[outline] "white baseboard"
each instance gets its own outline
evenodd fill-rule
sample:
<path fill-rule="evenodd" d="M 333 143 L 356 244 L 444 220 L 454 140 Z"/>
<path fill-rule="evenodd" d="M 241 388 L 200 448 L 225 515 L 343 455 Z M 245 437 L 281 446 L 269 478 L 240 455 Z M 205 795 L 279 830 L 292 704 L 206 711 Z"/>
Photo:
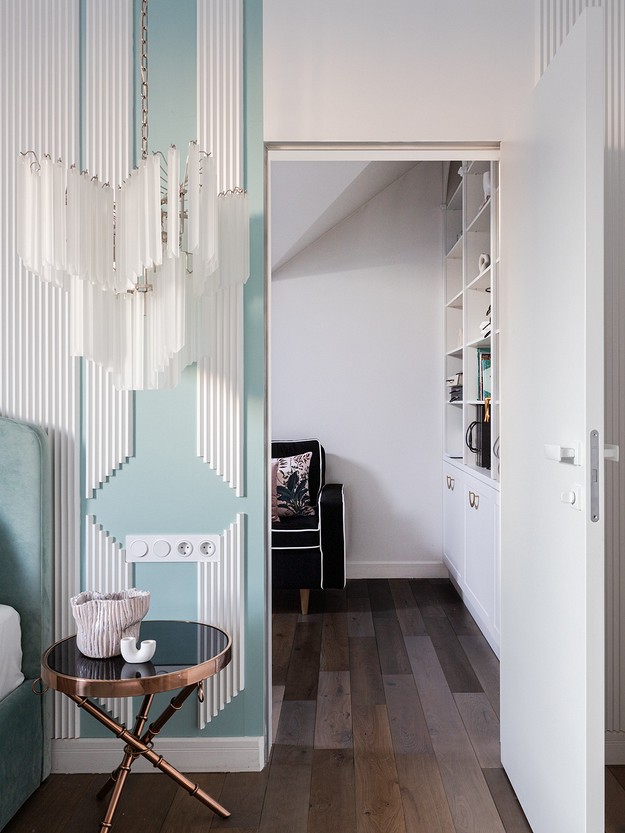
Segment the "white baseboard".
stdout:
<path fill-rule="evenodd" d="M 155 743 L 155 751 L 164 756 L 166 760 L 182 772 L 227 772 L 260 771 L 265 765 L 265 745 L 263 737 L 222 737 L 216 738 L 191 737 L 187 738 L 159 738 Z M 52 773 L 109 773 L 118 766 L 123 755 L 123 743 L 115 739 L 78 738 L 74 739 L 57 739 L 52 741 Z M 133 772 L 158 772 L 147 760 L 140 758 L 133 766 Z"/>
<path fill-rule="evenodd" d="M 615 732 L 609 731 L 605 733 L 605 759 L 606 765 L 625 765 L 625 732 Z"/>
<path fill-rule="evenodd" d="M 408 562 L 400 561 L 394 562 L 386 561 L 382 562 L 364 561 L 358 562 L 347 560 L 347 579 L 402 578 L 418 578 L 422 579 L 433 578 L 448 578 L 449 574 L 447 569 L 441 561 L 416 562 Z"/>

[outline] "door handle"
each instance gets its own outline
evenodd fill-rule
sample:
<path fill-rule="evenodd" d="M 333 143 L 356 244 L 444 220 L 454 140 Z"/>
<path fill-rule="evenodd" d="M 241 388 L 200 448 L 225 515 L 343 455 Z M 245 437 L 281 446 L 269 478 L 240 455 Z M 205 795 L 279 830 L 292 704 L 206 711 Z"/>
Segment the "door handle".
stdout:
<path fill-rule="evenodd" d="M 580 443 L 567 446 L 548 444 L 544 444 L 544 453 L 546 458 L 558 462 L 563 462 L 578 466 L 582 465 L 582 445 Z"/>

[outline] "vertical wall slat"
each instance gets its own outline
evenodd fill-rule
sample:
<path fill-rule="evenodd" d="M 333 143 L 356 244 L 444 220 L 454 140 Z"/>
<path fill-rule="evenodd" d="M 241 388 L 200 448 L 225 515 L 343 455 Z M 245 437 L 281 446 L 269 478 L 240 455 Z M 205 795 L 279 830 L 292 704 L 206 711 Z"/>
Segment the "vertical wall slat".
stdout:
<path fill-rule="evenodd" d="M 129 589 L 132 585 L 132 566 L 126 562 L 125 549 L 98 524 L 94 516 L 87 516 L 85 524 L 86 540 L 85 582 L 87 587 L 102 593 L 108 593 Z M 99 698 L 100 704 L 120 722 L 128 726 L 132 724 L 133 710 L 132 698 Z"/>
<path fill-rule="evenodd" d="M 242 0 L 198 0 L 197 69 L 197 103 L 198 137 L 201 147 L 213 153 L 217 163 L 218 187 L 220 191 L 243 185 L 243 10 Z M 243 293 L 225 289 L 219 291 L 216 302 L 216 321 L 217 331 L 215 356 L 198 361 L 197 382 L 198 412 L 198 455 L 220 475 L 241 497 L 244 493 L 243 452 L 243 402 L 242 379 L 237 371 L 242 365 L 243 345 Z"/>
<path fill-rule="evenodd" d="M 229 665 L 216 676 L 206 681 L 204 702 L 198 704 L 198 726 L 200 730 L 244 688 L 244 659 L 245 655 L 243 606 L 245 537 L 246 518 L 244 514 L 238 514 L 236 519 L 221 537 L 221 553 L 219 561 L 197 564 L 198 620 L 216 625 L 230 634 L 233 640 L 232 659 Z"/>
<path fill-rule="evenodd" d="M 85 0 L 85 51 L 84 141 L 85 155 L 81 166 L 116 188 L 127 178 L 132 167 L 133 114 L 132 101 L 133 79 L 133 8 L 126 0 Z M 95 490 L 117 469 L 133 455 L 133 394 L 127 391 L 117 391 L 112 385 L 109 373 L 86 360 L 85 365 L 85 409 L 86 497 L 91 498 Z"/>

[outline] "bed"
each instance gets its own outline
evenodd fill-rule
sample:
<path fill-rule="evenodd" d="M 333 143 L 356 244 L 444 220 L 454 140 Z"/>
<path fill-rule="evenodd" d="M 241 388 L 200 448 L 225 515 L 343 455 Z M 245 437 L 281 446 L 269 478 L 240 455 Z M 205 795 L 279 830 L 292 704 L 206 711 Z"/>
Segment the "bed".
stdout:
<path fill-rule="evenodd" d="M 5 634 L 15 628 L 16 617 L 11 608 L 19 614 L 23 680 L 12 671 L 13 681 L 3 687 L 13 688 L 0 702 L 0 831 L 50 771 L 50 697 L 37 697 L 32 690 L 32 683 L 39 675 L 42 650 L 50 643 L 51 609 L 51 478 L 47 435 L 41 429 L 0 416 L 0 602 Z M 10 632 L 6 639 L 11 642 Z"/>

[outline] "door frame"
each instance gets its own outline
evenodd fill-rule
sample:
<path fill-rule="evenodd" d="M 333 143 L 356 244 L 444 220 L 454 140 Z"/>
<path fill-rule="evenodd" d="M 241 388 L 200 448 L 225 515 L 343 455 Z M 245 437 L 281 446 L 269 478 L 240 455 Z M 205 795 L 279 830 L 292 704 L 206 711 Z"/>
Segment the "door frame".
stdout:
<path fill-rule="evenodd" d="M 271 474 L 270 458 L 272 433 L 271 426 L 272 381 L 271 372 L 271 163 L 275 161 L 299 162 L 304 161 L 328 162 L 333 161 L 415 161 L 446 162 L 466 159 L 482 161 L 499 161 L 501 145 L 500 141 L 454 142 L 416 142 L 401 143 L 351 142 L 264 142 L 264 226 L 265 260 L 265 415 L 265 541 L 266 565 L 265 606 L 267 642 L 265 648 L 266 685 L 265 696 L 266 754 L 268 758 L 273 741 L 272 658 L 272 591 L 271 558 Z"/>

